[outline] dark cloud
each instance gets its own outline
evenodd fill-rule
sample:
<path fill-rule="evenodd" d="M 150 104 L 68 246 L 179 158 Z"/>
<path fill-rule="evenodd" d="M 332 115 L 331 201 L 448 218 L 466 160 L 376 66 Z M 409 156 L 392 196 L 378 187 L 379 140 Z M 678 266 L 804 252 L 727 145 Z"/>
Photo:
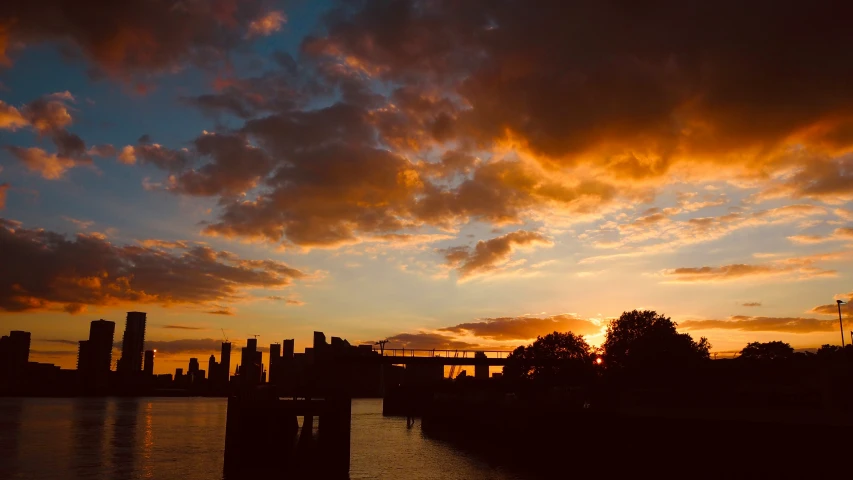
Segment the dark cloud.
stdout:
<path fill-rule="evenodd" d="M 57 339 L 43 339 L 45 340 L 40 340 L 38 341 L 44 342 L 55 343 L 69 345 L 75 346 L 75 347 L 79 345 L 78 341 L 71 340 Z"/>
<path fill-rule="evenodd" d="M 473 249 L 466 247 L 453 247 L 443 251 L 447 264 L 457 269 L 461 279 L 477 274 L 485 273 L 495 270 L 509 259 L 515 246 L 530 246 L 540 244 L 549 246 L 551 242 L 546 237 L 539 233 L 520 230 L 505 235 L 484 241 L 479 241 Z"/>
<path fill-rule="evenodd" d="M 457 135 L 483 142 L 515 137 L 533 153 L 565 165 L 590 158 L 630 179 L 665 175 L 672 164 L 700 159 L 718 162 L 735 161 L 727 154 L 764 148 L 756 162 L 786 143 L 836 150 L 851 148 L 853 88 L 842 80 L 853 75 L 853 55 L 846 47 L 853 37 L 842 18 L 853 11 L 828 0 L 780 7 L 777 2 L 687 2 L 667 1 L 647 3 L 583 1 L 567 3 L 559 0 L 538 2 L 535 9 L 523 1 L 422 2 L 424 1 L 366 2 L 360 8 L 344 7 L 327 17 L 327 35 L 305 39 L 302 51 L 309 56 L 338 58 L 384 80 L 405 85 L 456 85 L 453 91 L 468 107 L 455 118 Z"/>
<path fill-rule="evenodd" d="M 10 186 L 8 182 L 3 182 L 5 183 L 0 183 L 0 209 L 4 209 L 5 207 L 7 195 L 8 189 L 9 191 Z"/>
<path fill-rule="evenodd" d="M 459 335 L 470 335 L 496 341 L 513 340 L 526 340 L 555 331 L 564 332 L 571 332 L 581 335 L 600 334 L 601 328 L 590 321 L 563 314 L 543 318 L 531 317 L 509 317 L 491 318 L 476 322 L 464 323 L 451 327 L 446 327 L 438 330 Z"/>
<path fill-rule="evenodd" d="M 170 329 L 191 330 L 204 330 L 204 328 L 200 327 L 189 326 L 179 325 L 165 325 L 161 328 Z"/>
<path fill-rule="evenodd" d="M 123 77 L 133 74 L 174 70 L 186 63 L 205 66 L 223 62 L 228 51 L 248 41 L 248 37 L 270 34 L 279 28 L 284 19 L 280 12 L 262 10 L 262 2 L 226 0 L 198 1 L 154 0 L 131 0 L 119 2 L 92 0 L 70 2 L 66 0 L 42 0 L 31 2 L 20 0 L 10 0 L 0 5 L 0 23 L 5 24 L 5 34 L 0 41 L 0 60 L 4 59 L 10 46 L 19 44 L 30 45 L 46 42 L 58 42 L 70 56 L 82 56 L 93 63 L 97 69 L 110 75 Z"/>
<path fill-rule="evenodd" d="M 430 350 L 434 349 L 439 350 L 473 349 L 482 347 L 481 345 L 455 340 L 452 336 L 433 333 L 402 333 L 388 338 L 388 344 L 384 347 L 387 349 L 397 348 L 418 349 Z"/>
<path fill-rule="evenodd" d="M 722 329 L 746 331 L 768 331 L 790 333 L 799 333 L 830 332 L 837 330 L 838 325 L 836 321 L 810 318 L 801 318 L 797 317 L 789 318 L 738 316 L 734 316 L 727 320 L 689 320 L 679 323 L 679 327 L 694 330 Z"/>
<path fill-rule="evenodd" d="M 763 303 L 759 302 L 744 302 L 746 303 L 742 303 L 741 306 L 748 307 L 761 307 Z"/>
<path fill-rule="evenodd" d="M 215 339 L 206 338 L 202 339 L 156 340 L 146 340 L 145 345 L 145 350 L 157 350 L 157 354 L 173 354 L 188 353 L 211 354 L 218 354 L 221 350 L 222 339 Z"/>
<path fill-rule="evenodd" d="M 195 245 L 171 251 L 140 246 L 115 246 L 99 234 L 79 234 L 71 239 L 51 231 L 22 228 L 19 223 L 0 218 L 0 262 L 4 267 L 0 272 L 0 310 L 19 311 L 54 309 L 78 314 L 87 305 L 115 305 L 127 303 L 184 304 L 211 304 L 216 301 L 241 298 L 244 288 L 284 287 L 305 274 L 280 262 L 269 260 L 246 260 L 228 252 L 214 250 L 204 245 Z"/>

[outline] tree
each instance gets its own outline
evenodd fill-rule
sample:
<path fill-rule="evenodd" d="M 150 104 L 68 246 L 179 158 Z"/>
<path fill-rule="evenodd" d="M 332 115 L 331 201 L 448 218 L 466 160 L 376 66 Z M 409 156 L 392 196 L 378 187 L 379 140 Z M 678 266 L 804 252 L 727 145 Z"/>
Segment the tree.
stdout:
<path fill-rule="evenodd" d="M 664 371 L 693 364 L 710 358 L 710 344 L 704 336 L 696 343 L 689 334 L 676 332 L 677 324 L 669 318 L 654 311 L 634 311 L 624 312 L 618 319 L 611 321 L 607 328 L 605 340 L 602 346 L 604 353 L 604 364 L 609 371 L 630 370 Z"/>
<path fill-rule="evenodd" d="M 573 382 L 585 382 L 593 373 L 593 350 L 581 335 L 576 335 L 571 332 L 564 333 L 556 332 L 537 337 L 533 344 L 516 348 L 507 358 L 507 363 L 503 370 L 505 379 L 530 380 L 543 384 L 563 384 Z"/>
<path fill-rule="evenodd" d="M 739 356 L 740 359 L 749 360 L 771 361 L 776 360 L 792 358 L 794 354 L 794 349 L 787 343 L 779 341 L 773 341 L 771 342 L 752 342 L 742 349 Z"/>

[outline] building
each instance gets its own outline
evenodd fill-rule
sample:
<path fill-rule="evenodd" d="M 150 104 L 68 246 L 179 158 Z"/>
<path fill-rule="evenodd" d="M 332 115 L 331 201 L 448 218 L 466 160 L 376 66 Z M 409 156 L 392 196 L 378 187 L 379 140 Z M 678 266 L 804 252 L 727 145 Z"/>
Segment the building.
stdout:
<path fill-rule="evenodd" d="M 222 343 L 219 365 L 219 369 L 220 381 L 222 385 L 228 385 L 230 380 L 231 371 L 230 367 L 231 359 L 231 343 L 226 341 Z"/>
<path fill-rule="evenodd" d="M 154 365 L 154 361 L 156 350 L 146 350 L 144 353 L 144 358 L 143 371 L 146 376 L 153 376 Z"/>
<path fill-rule="evenodd" d="M 126 374 L 132 374 L 141 371 L 143 366 L 143 353 L 146 325 L 146 312 L 127 312 L 125 329 L 122 342 L 122 353 L 117 368 L 118 371 Z"/>
<path fill-rule="evenodd" d="M 274 343 L 269 346 L 269 359 L 268 363 L 269 367 L 269 383 L 278 385 L 281 380 L 282 367 L 281 345 L 277 343 Z"/>
<path fill-rule="evenodd" d="M 284 339 L 282 345 L 282 357 L 287 361 L 293 358 L 295 349 L 293 344 L 295 344 L 294 339 Z"/>
<path fill-rule="evenodd" d="M 107 389 L 112 363 L 112 355 L 115 327 L 115 322 L 100 319 L 90 322 L 89 340 L 79 341 L 77 368 L 81 385 L 85 393 L 104 393 Z"/>
<path fill-rule="evenodd" d="M 208 365 L 207 375 L 211 382 L 216 381 L 219 377 L 218 370 L 219 366 L 214 355 L 210 355 Z"/>
<path fill-rule="evenodd" d="M 20 385 L 24 378 L 29 360 L 29 353 L 31 341 L 31 336 L 30 332 L 20 331 L 11 331 L 9 335 L 0 338 L 0 382 L 14 388 Z"/>
<path fill-rule="evenodd" d="M 241 362 L 239 370 L 239 374 L 241 378 L 241 384 L 244 386 L 256 385 L 262 382 L 263 368 L 261 352 L 257 350 L 257 339 L 247 339 L 247 346 L 242 348 L 241 353 Z"/>
<path fill-rule="evenodd" d="M 188 374 L 192 374 L 198 372 L 200 368 L 200 366 L 197 358 L 190 358 L 187 372 Z"/>

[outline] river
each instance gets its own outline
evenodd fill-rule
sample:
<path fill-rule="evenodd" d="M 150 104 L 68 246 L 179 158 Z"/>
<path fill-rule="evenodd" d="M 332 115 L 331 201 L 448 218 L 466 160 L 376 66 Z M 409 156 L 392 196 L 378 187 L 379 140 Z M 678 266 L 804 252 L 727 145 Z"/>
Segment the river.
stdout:
<path fill-rule="evenodd" d="M 206 480 L 222 478 L 226 407 L 226 400 L 219 398 L 0 398 L 0 479 L 90 479 L 94 480 L 155 479 Z M 489 463 L 422 434 L 419 424 L 409 429 L 404 418 L 387 418 L 382 416 L 382 401 L 377 399 L 355 399 L 352 406 L 351 479 L 461 479 L 484 478 L 501 480 L 523 478 L 508 470 Z"/>

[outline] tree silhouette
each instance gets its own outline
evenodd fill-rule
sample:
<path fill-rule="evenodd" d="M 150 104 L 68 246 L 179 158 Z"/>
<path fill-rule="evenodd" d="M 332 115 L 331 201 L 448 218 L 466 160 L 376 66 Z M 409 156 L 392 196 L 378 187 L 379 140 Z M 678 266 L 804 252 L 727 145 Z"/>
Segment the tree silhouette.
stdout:
<path fill-rule="evenodd" d="M 792 358 L 794 354 L 794 349 L 787 343 L 779 341 L 773 341 L 771 342 L 753 342 L 748 344 L 741 350 L 739 358 L 745 360 L 751 360 L 768 361 Z"/>
<path fill-rule="evenodd" d="M 696 363 L 710 358 L 710 342 L 703 336 L 697 344 L 689 334 L 676 332 L 677 324 L 669 318 L 654 311 L 635 311 L 625 312 L 618 319 L 611 321 L 607 328 L 605 341 L 602 346 L 604 353 L 604 364 L 609 371 L 627 370 L 666 371 Z"/>
<path fill-rule="evenodd" d="M 541 384 L 562 384 L 587 380 L 594 374 L 593 365 L 593 350 L 581 335 L 576 335 L 571 332 L 563 333 L 555 332 L 539 337 L 531 345 L 517 347 L 507 358 L 507 362 L 503 370 L 505 378 L 517 380 L 531 380 Z"/>

